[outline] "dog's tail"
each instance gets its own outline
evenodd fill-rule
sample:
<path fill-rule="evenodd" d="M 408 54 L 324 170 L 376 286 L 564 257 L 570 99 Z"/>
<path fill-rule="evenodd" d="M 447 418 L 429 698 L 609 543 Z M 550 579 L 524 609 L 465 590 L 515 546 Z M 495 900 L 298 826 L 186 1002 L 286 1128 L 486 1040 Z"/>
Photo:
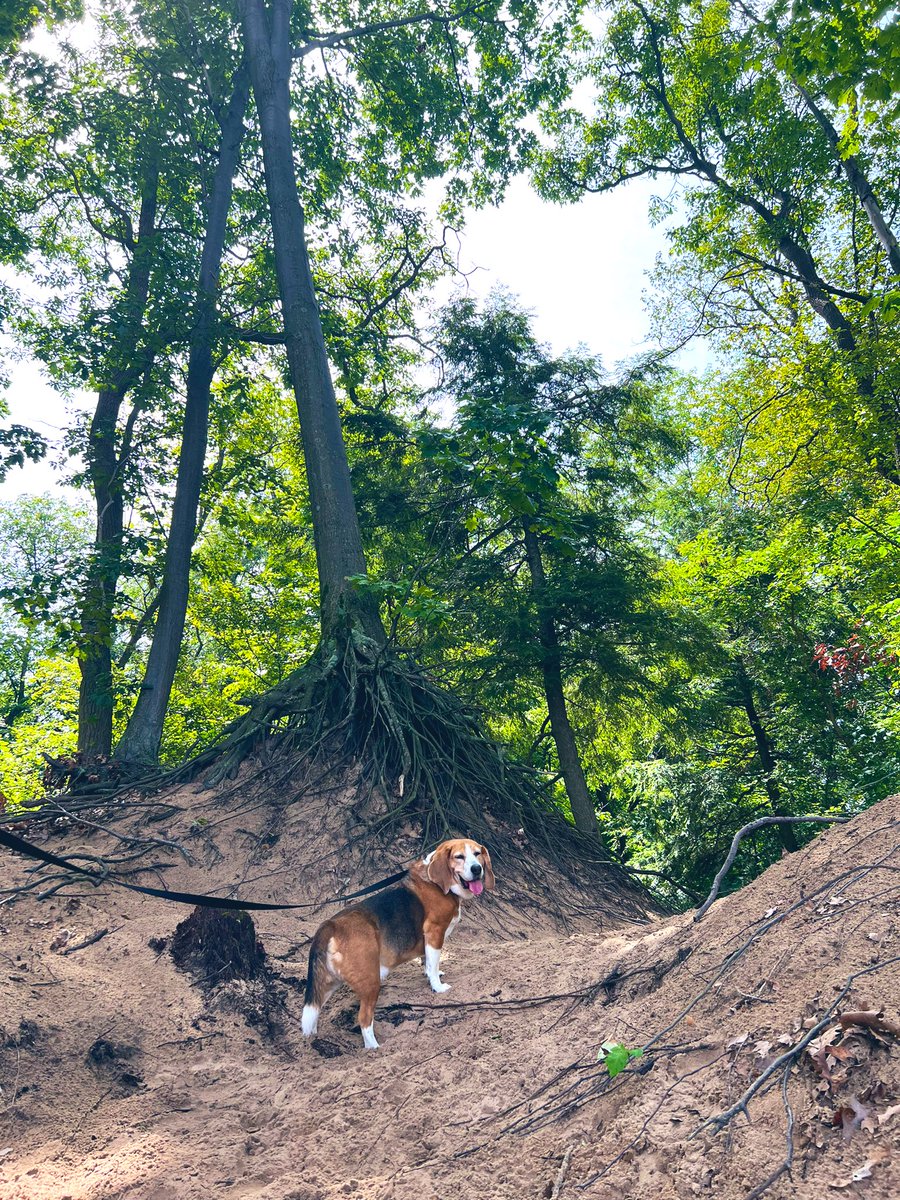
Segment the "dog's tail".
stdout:
<path fill-rule="evenodd" d="M 305 999 L 305 1005 L 310 1005 L 314 1003 L 315 994 L 316 990 L 315 985 L 315 978 L 320 960 L 321 956 L 321 952 L 317 937 L 314 938 L 310 948 L 306 981 Z"/>
<path fill-rule="evenodd" d="M 329 991 L 329 984 L 326 961 L 327 946 L 330 935 L 330 929 L 327 934 L 324 926 L 316 934 L 310 947 L 304 1004 L 301 1021 L 302 1034 L 307 1037 L 315 1037 L 319 1013 Z"/>

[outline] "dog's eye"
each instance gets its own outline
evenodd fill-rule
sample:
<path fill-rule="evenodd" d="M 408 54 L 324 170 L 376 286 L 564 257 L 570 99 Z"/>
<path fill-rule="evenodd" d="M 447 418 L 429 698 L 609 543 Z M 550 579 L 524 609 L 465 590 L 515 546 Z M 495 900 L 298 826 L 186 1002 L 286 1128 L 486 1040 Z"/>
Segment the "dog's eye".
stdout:
<path fill-rule="evenodd" d="M 454 855 L 454 858 L 460 860 L 464 859 L 464 855 L 462 853 L 458 853 Z"/>
<path fill-rule="evenodd" d="M 480 850 L 475 850 L 474 853 L 476 857 L 480 856 L 483 852 L 479 849 Z"/>

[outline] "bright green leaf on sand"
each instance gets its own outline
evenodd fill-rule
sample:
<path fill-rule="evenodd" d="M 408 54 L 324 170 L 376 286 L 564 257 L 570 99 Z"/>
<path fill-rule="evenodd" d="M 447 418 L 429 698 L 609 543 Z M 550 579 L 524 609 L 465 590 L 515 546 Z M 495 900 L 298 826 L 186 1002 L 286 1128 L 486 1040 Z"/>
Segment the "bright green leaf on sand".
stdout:
<path fill-rule="evenodd" d="M 598 1060 L 606 1066 L 610 1079 L 615 1078 L 628 1064 L 632 1060 L 640 1057 L 644 1054 L 641 1048 L 629 1048 L 620 1043 L 604 1042 L 598 1052 Z"/>

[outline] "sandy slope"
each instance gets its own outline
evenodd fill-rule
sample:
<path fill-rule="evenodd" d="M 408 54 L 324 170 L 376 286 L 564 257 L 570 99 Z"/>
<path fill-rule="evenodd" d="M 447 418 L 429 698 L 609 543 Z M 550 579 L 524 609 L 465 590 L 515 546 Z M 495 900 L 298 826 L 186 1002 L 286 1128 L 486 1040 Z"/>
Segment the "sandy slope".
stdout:
<path fill-rule="evenodd" d="M 396 971 L 382 992 L 378 1052 L 363 1052 L 349 997 L 338 994 L 322 1016 L 321 1041 L 311 1048 L 299 1035 L 304 942 L 317 918 L 261 914 L 259 933 L 283 980 L 274 986 L 285 1008 L 274 1008 L 255 984 L 227 987 L 209 1001 L 151 940 L 169 937 L 186 910 L 110 888 L 66 887 L 77 898 L 19 899 L 0 907 L 0 1194 L 7 1200 L 40 1198 L 182 1200 L 213 1196 L 275 1200 L 450 1200 L 552 1196 L 614 1198 L 745 1197 L 785 1159 L 784 1071 L 721 1134 L 700 1126 L 725 1109 L 834 1002 L 850 973 L 871 967 L 836 1011 L 884 1006 L 889 1020 L 900 1014 L 900 861 L 900 803 L 896 797 L 828 833 L 693 924 L 690 915 L 622 925 L 581 914 L 561 929 L 544 915 L 541 892 L 555 882 L 508 868 L 497 895 L 471 902 L 444 964 L 452 992 L 434 997 L 415 963 Z M 787 1095 L 793 1115 L 794 1172 L 772 1184 L 768 1197 L 863 1196 L 881 1200 L 900 1193 L 900 1063 L 900 1038 L 850 1028 L 818 1067 L 805 1052 L 788 1076 Z M 378 872 L 338 849 L 331 822 L 336 797 L 322 796 L 276 814 L 266 805 L 222 805 L 184 790 L 169 821 L 144 827 L 146 834 L 186 846 L 191 864 L 157 846 L 153 857 L 178 864 L 165 872 L 166 886 L 214 890 L 233 886 L 256 898 L 320 897 Z M 612 1083 L 594 1060 L 603 1039 L 641 1045 L 669 1027 L 652 1050 Z M 114 844 L 105 835 L 68 831 L 47 842 L 57 852 L 109 853 Z M 2 880 L 25 879 L 23 863 L 4 858 Z M 104 927 L 107 935 L 70 955 L 62 952 Z"/>

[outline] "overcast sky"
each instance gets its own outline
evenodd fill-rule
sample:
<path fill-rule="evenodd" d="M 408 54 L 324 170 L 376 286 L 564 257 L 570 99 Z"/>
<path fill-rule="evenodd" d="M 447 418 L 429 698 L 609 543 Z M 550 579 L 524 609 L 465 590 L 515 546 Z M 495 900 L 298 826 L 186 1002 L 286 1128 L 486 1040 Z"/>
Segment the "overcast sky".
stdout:
<path fill-rule="evenodd" d="M 635 181 L 613 193 L 586 197 L 579 205 L 557 206 L 541 202 L 524 179 L 514 180 L 502 205 L 472 214 L 462 237 L 460 267 L 473 271 L 467 286 L 480 297 L 499 284 L 508 288 L 534 313 L 536 333 L 558 352 L 582 343 L 612 366 L 648 346 L 648 318 L 642 299 L 657 255 L 667 253 L 664 231 L 649 224 L 648 209 L 654 186 L 648 180 Z M 56 444 L 75 403 L 90 404 L 92 397 L 65 397 L 46 385 L 36 364 L 21 363 L 12 367 L 12 384 L 6 395 L 13 421 L 32 426 Z M 39 464 L 12 471 L 0 489 L 0 498 L 57 489 L 58 477 L 53 464 L 59 453 Z"/>

